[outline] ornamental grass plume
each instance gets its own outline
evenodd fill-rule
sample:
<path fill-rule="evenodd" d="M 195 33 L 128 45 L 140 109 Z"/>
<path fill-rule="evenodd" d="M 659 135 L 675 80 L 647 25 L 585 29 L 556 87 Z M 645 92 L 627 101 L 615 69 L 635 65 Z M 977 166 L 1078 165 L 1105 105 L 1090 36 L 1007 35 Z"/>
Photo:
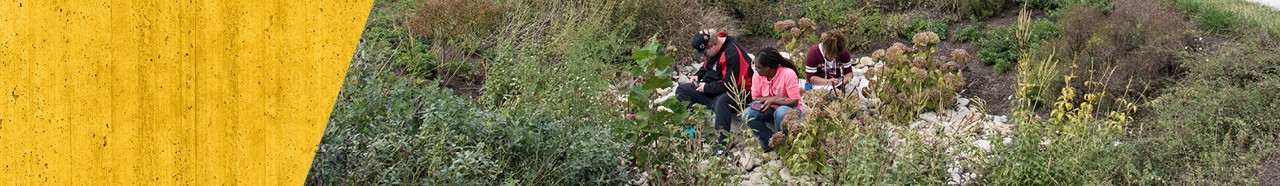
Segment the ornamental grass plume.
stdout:
<path fill-rule="evenodd" d="M 781 21 L 775 22 L 773 27 L 775 31 L 780 33 L 785 32 L 796 26 L 796 22 L 792 20 L 783 20 L 785 21 Z"/>

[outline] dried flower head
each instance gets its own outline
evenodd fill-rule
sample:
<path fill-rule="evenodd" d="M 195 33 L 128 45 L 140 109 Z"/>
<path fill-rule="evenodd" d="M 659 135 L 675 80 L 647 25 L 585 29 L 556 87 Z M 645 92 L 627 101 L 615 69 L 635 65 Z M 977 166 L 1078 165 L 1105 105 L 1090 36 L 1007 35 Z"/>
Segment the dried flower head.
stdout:
<path fill-rule="evenodd" d="M 960 76 L 954 73 L 947 73 L 947 74 L 943 76 L 942 81 L 943 79 L 944 84 L 951 86 L 954 90 L 959 90 L 963 88 L 965 83 L 962 76 Z"/>
<path fill-rule="evenodd" d="M 784 143 L 785 143 L 787 135 L 784 133 L 775 133 L 769 140 L 769 144 L 770 148 L 775 148 L 779 147 Z"/>
<path fill-rule="evenodd" d="M 776 46 L 780 48 L 785 46 L 786 44 L 787 43 L 783 40 L 778 40 L 776 44 Z"/>
<path fill-rule="evenodd" d="M 904 46 L 896 45 L 895 45 L 891 47 L 886 51 L 886 55 L 885 57 L 891 61 L 899 59 L 906 51 Z"/>
<path fill-rule="evenodd" d="M 816 28 L 816 24 L 812 19 L 806 18 L 801 18 L 798 23 L 800 28 L 807 28 L 813 30 L 817 30 Z"/>
<path fill-rule="evenodd" d="M 965 65 L 969 62 L 970 58 L 969 53 L 964 49 L 956 49 L 951 52 L 951 55 L 952 59 L 956 61 L 957 63 L 961 65 Z"/>
<path fill-rule="evenodd" d="M 794 36 L 799 37 L 802 33 L 801 29 L 797 27 L 795 28 L 791 28 L 790 33 L 791 31 L 792 36 Z"/>
<path fill-rule="evenodd" d="M 910 70 L 911 73 L 917 77 L 924 77 L 927 75 L 927 71 L 923 69 L 916 67 L 912 67 Z M 915 78 L 911 78 L 909 79 L 913 79 Z"/>
<path fill-rule="evenodd" d="M 667 45 L 667 46 L 664 51 L 667 54 L 674 54 L 676 53 L 678 49 L 676 48 L 679 48 L 674 46 L 674 45 Z"/>
<path fill-rule="evenodd" d="M 922 69 L 927 69 L 927 61 L 925 57 L 923 56 L 917 56 L 917 57 L 913 59 L 912 63 L 913 67 L 924 68 Z"/>
<path fill-rule="evenodd" d="M 792 20 L 785 20 L 783 21 L 776 22 L 775 21 L 774 26 L 775 31 L 781 33 L 787 31 L 792 28 L 796 26 L 796 22 Z"/>
<path fill-rule="evenodd" d="M 940 42 L 939 36 L 936 33 L 932 32 L 922 32 L 924 33 L 919 33 L 913 36 L 912 40 L 916 45 L 917 46 L 933 46 Z"/>
<path fill-rule="evenodd" d="M 950 61 L 943 64 L 941 67 L 944 71 L 953 72 L 958 71 L 961 69 L 959 65 L 955 62 L 954 61 Z"/>
<path fill-rule="evenodd" d="M 804 127 L 802 121 L 800 117 L 801 113 L 795 110 L 790 110 L 783 116 L 782 124 L 785 128 L 791 132 L 800 132 L 804 131 Z"/>
<path fill-rule="evenodd" d="M 871 55 L 871 58 L 878 60 L 883 60 L 885 56 L 886 52 L 884 49 L 878 49 L 874 51 L 873 51 Z"/>

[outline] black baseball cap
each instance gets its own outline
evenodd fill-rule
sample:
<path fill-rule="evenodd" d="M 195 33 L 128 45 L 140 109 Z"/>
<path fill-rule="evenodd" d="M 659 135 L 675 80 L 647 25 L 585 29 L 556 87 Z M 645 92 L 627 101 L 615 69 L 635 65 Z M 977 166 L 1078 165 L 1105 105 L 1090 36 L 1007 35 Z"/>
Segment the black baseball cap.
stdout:
<path fill-rule="evenodd" d="M 693 36 L 691 46 L 695 51 L 697 51 L 695 55 L 695 59 L 701 59 L 705 51 L 709 44 L 710 35 L 702 32 L 698 32 Z"/>

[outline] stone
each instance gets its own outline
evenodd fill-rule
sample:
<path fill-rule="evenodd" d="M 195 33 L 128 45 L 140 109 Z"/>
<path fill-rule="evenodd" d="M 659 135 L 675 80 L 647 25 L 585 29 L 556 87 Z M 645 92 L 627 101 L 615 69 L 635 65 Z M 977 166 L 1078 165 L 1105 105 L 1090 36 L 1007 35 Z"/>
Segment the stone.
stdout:
<path fill-rule="evenodd" d="M 792 175 L 790 173 L 788 168 L 781 168 L 778 173 L 780 177 L 783 181 L 789 181 L 793 179 Z"/>
<path fill-rule="evenodd" d="M 959 98 L 958 96 L 957 101 L 957 107 L 967 107 L 969 104 L 970 100 L 966 98 Z"/>
<path fill-rule="evenodd" d="M 976 140 L 972 142 L 975 146 L 988 152 L 992 150 L 992 145 L 990 141 L 988 140 Z"/>

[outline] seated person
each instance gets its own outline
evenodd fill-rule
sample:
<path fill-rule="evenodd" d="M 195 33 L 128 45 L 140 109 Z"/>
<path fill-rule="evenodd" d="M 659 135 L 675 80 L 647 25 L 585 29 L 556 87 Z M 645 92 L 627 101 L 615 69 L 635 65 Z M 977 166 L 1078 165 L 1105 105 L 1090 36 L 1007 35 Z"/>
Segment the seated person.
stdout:
<path fill-rule="evenodd" d="M 705 105 L 713 111 L 715 128 L 725 133 L 730 131 L 731 120 L 740 110 L 738 100 L 746 101 L 746 95 L 737 95 L 747 93 L 751 83 L 750 78 L 754 73 L 749 66 L 752 59 L 747 58 L 746 54 L 733 37 L 729 37 L 726 32 L 718 32 L 708 29 L 695 34 L 692 40 L 692 47 L 696 52 L 696 58 L 704 59 L 703 64 L 694 75 L 694 83 L 680 84 L 676 90 L 676 98 L 681 101 L 691 102 L 690 106 L 697 104 Z M 718 140 L 722 148 L 727 144 L 725 135 L 721 135 Z"/>
<path fill-rule="evenodd" d="M 799 111 L 803 107 L 800 87 L 798 83 L 798 74 L 795 70 L 795 65 L 790 61 L 784 58 L 774 48 L 766 48 L 758 52 L 758 57 L 753 64 L 756 70 L 756 75 L 752 76 L 750 92 L 753 101 L 747 109 L 745 117 L 749 127 L 755 130 L 754 134 L 759 140 L 766 152 L 772 151 L 768 141 L 777 132 L 787 132 L 782 127 L 781 123 L 786 113 L 793 110 Z"/>
<path fill-rule="evenodd" d="M 805 58 L 805 65 L 806 79 L 808 82 L 805 86 L 806 91 L 814 89 L 839 89 L 845 81 L 841 78 L 846 78 L 848 73 L 853 72 L 853 61 L 845 39 L 844 35 L 837 31 L 828 31 L 821 34 L 821 43 L 814 45 L 809 49 Z"/>

